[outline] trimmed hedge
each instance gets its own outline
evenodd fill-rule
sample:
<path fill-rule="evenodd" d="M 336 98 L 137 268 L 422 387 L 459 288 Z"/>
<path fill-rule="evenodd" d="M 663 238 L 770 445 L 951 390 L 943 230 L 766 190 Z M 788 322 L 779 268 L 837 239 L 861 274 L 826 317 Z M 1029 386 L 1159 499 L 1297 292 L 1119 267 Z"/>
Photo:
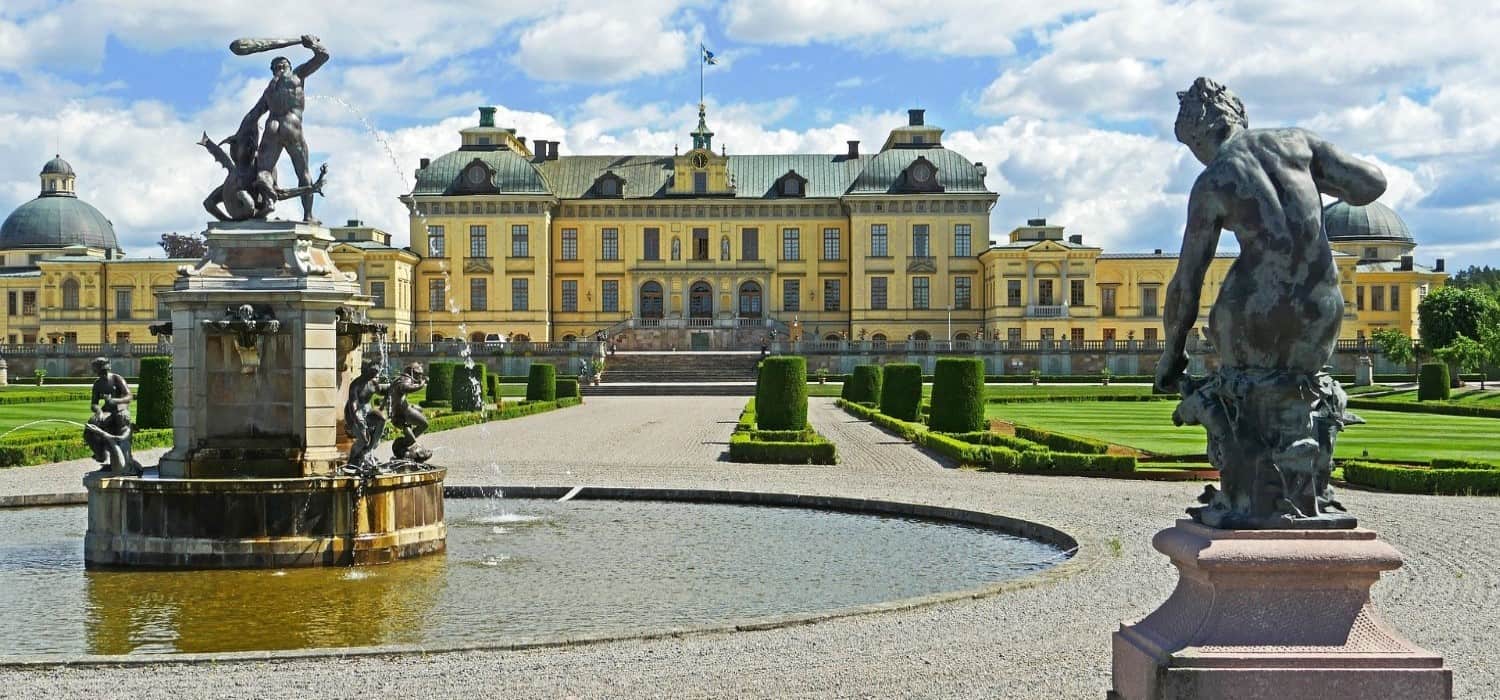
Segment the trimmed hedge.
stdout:
<path fill-rule="evenodd" d="M 936 360 L 929 425 L 935 432 L 964 433 L 983 429 L 986 425 L 984 406 L 984 364 L 980 358 L 943 357 Z"/>
<path fill-rule="evenodd" d="M 1112 394 L 1048 395 L 1044 393 L 1036 395 L 1028 395 L 992 396 L 985 399 L 987 403 L 1009 403 L 1091 401 L 1116 402 L 1144 402 L 1170 400 L 1177 400 L 1181 398 L 1179 394 Z"/>
<path fill-rule="evenodd" d="M 756 387 L 755 403 L 758 416 L 757 425 L 764 430 L 801 430 L 807 426 L 807 393 L 806 360 L 800 356 L 784 356 L 767 357 L 761 364 Z"/>
<path fill-rule="evenodd" d="M 555 381 L 555 387 L 556 395 L 559 399 L 564 398 L 581 398 L 581 391 L 577 377 L 558 377 Z"/>
<path fill-rule="evenodd" d="M 836 464 L 836 446 L 812 430 L 800 431 L 737 431 L 730 436 L 729 457 L 732 462 L 772 464 Z M 798 437 L 795 441 L 786 440 L 787 437 Z"/>
<path fill-rule="evenodd" d="M 140 359 L 140 380 L 135 401 L 135 423 L 138 428 L 146 429 L 172 428 L 173 408 L 173 383 L 172 360 L 171 356 L 149 356 Z"/>
<path fill-rule="evenodd" d="M 422 407 L 435 407 L 451 405 L 453 375 L 458 363 L 445 361 L 443 362 L 430 362 L 427 368 L 427 375 L 426 400 L 421 403 Z"/>
<path fill-rule="evenodd" d="M 557 398 L 556 381 L 556 367 L 550 364 L 537 362 L 530 365 L 525 398 L 527 402 L 538 401 L 552 401 Z"/>
<path fill-rule="evenodd" d="M 1425 363 L 1420 366 L 1418 377 L 1418 401 L 1441 400 L 1446 400 L 1450 397 L 1449 374 L 1447 365 L 1442 363 Z"/>
<path fill-rule="evenodd" d="M 482 364 L 476 363 L 471 367 L 461 364 L 455 367 L 452 375 L 450 399 L 454 412 L 470 412 L 484 410 L 484 388 L 487 368 Z"/>
<path fill-rule="evenodd" d="M 1485 470 L 1495 470 L 1500 469 L 1500 465 L 1478 460 L 1462 459 L 1434 458 L 1431 461 L 1431 469 L 1462 469 Z"/>
<path fill-rule="evenodd" d="M 1494 408 L 1459 404 L 1422 402 L 1387 401 L 1376 399 L 1364 399 L 1350 398 L 1347 405 L 1352 409 L 1382 410 L 1384 411 L 1462 416 L 1490 418 L 1500 418 L 1500 408 Z"/>
<path fill-rule="evenodd" d="M 921 367 L 916 364 L 895 363 L 884 366 L 880 400 L 880 412 L 898 420 L 913 421 L 918 420 L 921 400 Z"/>
<path fill-rule="evenodd" d="M 754 431 L 756 420 L 755 405 L 755 400 L 752 396 L 748 401 L 739 418 L 734 432 Z"/>
<path fill-rule="evenodd" d="M 1002 446 L 1019 451 L 1043 448 L 1042 444 L 1021 438 L 989 431 L 976 431 L 967 433 L 957 434 L 953 437 L 972 443 L 993 446 Z"/>
<path fill-rule="evenodd" d="M 91 398 L 92 390 L 50 390 L 31 388 L 33 389 L 6 390 L 0 393 L 0 405 L 8 405 L 87 400 Z"/>
<path fill-rule="evenodd" d="M 878 401 L 881 395 L 882 369 L 879 365 L 868 364 L 856 366 L 852 375 L 844 384 L 845 394 L 844 398 L 858 403 Z"/>
<path fill-rule="evenodd" d="M 500 380 L 498 375 L 494 374 L 487 374 L 485 378 L 486 388 L 486 392 L 496 404 L 501 403 L 500 386 Z"/>
<path fill-rule="evenodd" d="M 1015 424 L 1014 428 L 1017 437 L 1044 445 L 1050 448 L 1063 452 L 1090 454 L 1105 454 L 1108 449 L 1108 443 L 1092 439 L 1058 433 L 1039 428 L 1020 424 Z"/>
<path fill-rule="evenodd" d="M 1344 480 L 1350 483 L 1398 493 L 1440 495 L 1500 495 L 1500 470 L 1490 469 L 1423 469 L 1356 461 L 1343 462 Z"/>
<path fill-rule="evenodd" d="M 66 434 L 62 437 L 54 433 L 49 433 L 31 438 L 9 439 L 0 444 L 0 467 L 25 466 L 89 458 L 93 453 L 92 448 L 83 441 L 80 431 L 57 431 Z M 137 430 L 133 435 L 132 447 L 135 451 L 172 445 L 173 433 L 172 429 L 152 429 L 148 430 Z"/>

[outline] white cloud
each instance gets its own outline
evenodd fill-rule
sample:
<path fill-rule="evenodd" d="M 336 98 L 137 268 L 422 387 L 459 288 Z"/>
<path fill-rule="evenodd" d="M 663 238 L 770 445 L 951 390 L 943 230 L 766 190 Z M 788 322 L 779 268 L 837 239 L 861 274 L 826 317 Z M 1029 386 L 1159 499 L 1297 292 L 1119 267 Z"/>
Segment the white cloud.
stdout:
<path fill-rule="evenodd" d="M 601 9 L 575 10 L 542 19 L 529 27 L 521 34 L 514 60 L 531 78 L 589 83 L 611 83 L 678 70 L 692 57 L 696 57 L 696 44 L 690 44 L 687 32 L 670 27 L 665 16 L 641 12 L 631 6 L 629 12 Z"/>

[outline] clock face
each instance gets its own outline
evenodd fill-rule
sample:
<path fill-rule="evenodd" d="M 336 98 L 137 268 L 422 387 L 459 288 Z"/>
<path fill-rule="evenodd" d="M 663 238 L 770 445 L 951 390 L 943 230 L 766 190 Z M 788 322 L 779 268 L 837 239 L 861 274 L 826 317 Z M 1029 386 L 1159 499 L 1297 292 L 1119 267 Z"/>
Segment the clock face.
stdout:
<path fill-rule="evenodd" d="M 468 183 L 472 185 L 479 185 L 484 183 L 487 178 L 487 173 L 484 168 L 476 166 L 468 169 L 465 173 L 465 178 Z"/>
<path fill-rule="evenodd" d="M 919 164 L 912 167 L 911 175 L 916 182 L 924 183 L 931 179 L 932 175 L 931 168 L 923 164 Z"/>
<path fill-rule="evenodd" d="M 706 167 L 708 163 L 708 159 L 706 155 L 702 153 L 698 153 L 693 155 L 692 162 L 694 167 L 702 169 Z"/>

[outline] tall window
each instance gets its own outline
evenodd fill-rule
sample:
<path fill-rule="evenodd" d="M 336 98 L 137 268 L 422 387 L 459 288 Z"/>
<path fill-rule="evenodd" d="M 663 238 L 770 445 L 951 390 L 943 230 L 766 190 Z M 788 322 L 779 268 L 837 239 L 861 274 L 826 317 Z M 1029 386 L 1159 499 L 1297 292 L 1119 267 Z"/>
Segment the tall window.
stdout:
<path fill-rule="evenodd" d="M 707 228 L 694 228 L 692 232 L 693 240 L 693 260 L 709 260 L 709 237 Z"/>
<path fill-rule="evenodd" d="M 62 282 L 61 286 L 62 300 L 62 307 L 66 310 L 77 310 L 80 306 L 80 283 L 75 279 L 69 278 Z"/>
<path fill-rule="evenodd" d="M 605 228 L 601 230 L 601 259 L 606 260 L 619 260 L 619 235 L 618 228 Z"/>
<path fill-rule="evenodd" d="M 441 257 L 445 255 L 445 230 L 443 225 L 430 225 L 427 227 L 428 237 L 428 249 L 430 257 Z"/>
<path fill-rule="evenodd" d="M 664 300 L 663 289 L 660 283 L 651 281 L 641 285 L 640 312 L 642 318 L 650 318 L 659 319 L 664 317 Z"/>
<path fill-rule="evenodd" d="M 529 225 L 521 224 L 512 225 L 512 242 L 511 257 L 530 257 L 529 250 Z"/>
<path fill-rule="evenodd" d="M 968 257 L 972 255 L 972 229 L 970 224 L 956 224 L 954 231 L 954 250 L 953 255 L 961 257 Z"/>
<path fill-rule="evenodd" d="M 1146 341 L 1155 341 L 1159 340 L 1159 329 L 1155 327 L 1146 327 L 1143 332 L 1143 339 Z"/>
<path fill-rule="evenodd" d="M 870 308 L 873 310 L 885 310 L 888 306 L 888 279 L 882 276 L 870 278 Z"/>
<path fill-rule="evenodd" d="M 512 278 L 512 311 L 524 311 L 529 310 L 529 287 L 527 278 Z"/>
<path fill-rule="evenodd" d="M 1045 306 L 1051 306 L 1055 304 L 1054 291 L 1054 281 L 1050 279 L 1041 279 L 1037 281 L 1037 304 Z"/>
<path fill-rule="evenodd" d="M 37 314 L 37 291 L 22 291 L 22 315 L 30 316 Z"/>
<path fill-rule="evenodd" d="M 1365 290 L 1364 286 L 1356 286 L 1356 311 L 1363 311 L 1365 306 L 1364 302 L 1365 294 L 1364 295 Z"/>
<path fill-rule="evenodd" d="M 1012 307 L 1019 307 L 1021 304 L 1021 280 L 1007 280 L 1007 290 L 1006 305 Z"/>
<path fill-rule="evenodd" d="M 923 224 L 914 224 L 912 227 L 912 250 L 911 255 L 920 257 L 931 256 L 929 225 Z"/>
<path fill-rule="evenodd" d="M 1074 279 L 1070 281 L 1070 305 L 1075 306 L 1083 306 L 1085 303 L 1085 281 L 1080 279 Z"/>
<path fill-rule="evenodd" d="M 118 320 L 129 320 L 132 316 L 133 298 L 132 289 L 116 289 L 114 294 L 115 310 L 115 318 Z"/>
<path fill-rule="evenodd" d="M 656 261 L 661 259 L 660 254 L 660 228 L 645 228 L 643 235 L 643 259 Z"/>
<path fill-rule="evenodd" d="M 619 311 L 619 280 L 605 280 L 601 282 L 601 300 L 602 306 L 601 311 L 612 313 Z"/>
<path fill-rule="evenodd" d="M 1401 298 L 1401 285 L 1390 285 L 1390 311 L 1401 311 L 1401 306 L 1400 302 Z"/>
<path fill-rule="evenodd" d="M 782 307 L 784 311 L 800 311 L 800 280 L 796 279 L 785 279 L 783 283 Z"/>
<path fill-rule="evenodd" d="M 9 316 L 16 316 L 19 312 L 19 304 L 18 293 L 15 291 L 9 291 L 7 294 L 7 310 Z"/>
<path fill-rule="evenodd" d="M 576 228 L 563 228 L 562 233 L 561 259 L 566 260 L 578 260 L 578 232 Z"/>
<path fill-rule="evenodd" d="M 823 260 L 837 260 L 841 259 L 840 240 L 840 229 L 836 228 L 825 228 L 823 234 Z"/>
<path fill-rule="evenodd" d="M 800 250 L 800 230 L 796 228 L 785 228 L 783 231 L 783 247 L 782 260 L 793 261 L 801 259 Z"/>
<path fill-rule="evenodd" d="M 563 280 L 561 283 L 561 299 L 562 311 L 567 312 L 576 312 L 578 308 L 578 282 L 575 280 Z"/>
<path fill-rule="evenodd" d="M 841 302 L 841 280 L 835 279 L 825 279 L 823 292 L 824 298 L 824 311 L 836 311 L 840 310 Z"/>
<path fill-rule="evenodd" d="M 1146 317 L 1155 317 L 1159 315 L 1158 298 L 1159 289 L 1156 287 L 1146 287 L 1141 290 L 1142 298 L 1142 315 Z"/>
<path fill-rule="evenodd" d="M 1117 286 L 1100 286 L 1101 316 L 1112 317 L 1116 315 Z"/>
<path fill-rule="evenodd" d="M 487 311 L 487 279 L 482 277 L 472 277 L 469 279 L 470 295 L 469 305 L 471 310 L 476 311 Z"/>
<path fill-rule="evenodd" d="M 1070 343 L 1077 345 L 1081 345 L 1085 340 L 1085 329 L 1081 328 L 1072 328 L 1070 331 Z"/>
<path fill-rule="evenodd" d="M 487 226 L 483 225 L 472 225 L 469 230 L 470 240 L 470 257 L 479 258 L 483 258 L 488 257 L 487 238 Z"/>
<path fill-rule="evenodd" d="M 446 283 L 444 278 L 433 278 L 429 280 L 428 305 L 429 311 L 443 311 L 445 308 L 446 292 Z"/>
<path fill-rule="evenodd" d="M 1374 311 L 1383 311 L 1385 307 L 1385 294 L 1386 288 L 1382 285 L 1377 285 L 1370 288 L 1371 294 L 1371 309 Z"/>
<path fill-rule="evenodd" d="M 758 243 L 758 229 L 754 228 L 746 228 L 742 230 L 742 254 L 741 258 L 744 260 L 759 260 Z"/>
<path fill-rule="evenodd" d="M 953 304 L 955 309 L 970 309 L 972 302 L 972 278 L 967 276 L 963 276 L 954 278 L 954 297 Z"/>
<path fill-rule="evenodd" d="M 373 308 L 378 309 L 382 309 L 386 308 L 386 285 L 384 281 L 370 281 L 370 293 Z"/>
<path fill-rule="evenodd" d="M 869 256 L 874 257 L 886 257 L 889 255 L 888 250 L 888 228 L 886 224 L 872 224 L 870 236 L 870 249 Z"/>
<path fill-rule="evenodd" d="M 693 175 L 694 191 L 695 194 L 703 194 L 707 192 L 707 184 L 708 180 L 706 172 L 695 172 Z"/>
<path fill-rule="evenodd" d="M 912 299 L 911 308 L 916 309 L 928 309 L 930 306 L 930 280 L 926 277 L 912 277 Z"/>
<path fill-rule="evenodd" d="M 741 285 L 739 293 L 739 313 L 741 317 L 752 318 L 761 318 L 762 306 L 762 294 L 760 285 L 753 281 L 747 281 Z"/>

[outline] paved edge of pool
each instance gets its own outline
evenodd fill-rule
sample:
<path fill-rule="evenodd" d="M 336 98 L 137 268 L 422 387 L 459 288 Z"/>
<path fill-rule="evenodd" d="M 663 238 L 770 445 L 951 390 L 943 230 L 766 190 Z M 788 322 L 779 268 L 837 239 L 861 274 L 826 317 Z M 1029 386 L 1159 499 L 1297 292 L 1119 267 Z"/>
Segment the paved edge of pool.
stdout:
<path fill-rule="evenodd" d="M 478 651 L 508 651 L 564 647 L 765 630 L 805 625 L 847 617 L 914 609 L 962 600 L 988 597 L 1015 590 L 1045 586 L 1094 566 L 1103 552 L 1104 543 L 1078 539 L 1065 532 L 1044 524 L 988 512 L 889 500 L 730 490 L 583 486 L 572 500 L 633 500 L 792 507 L 876 515 L 911 517 L 981 527 L 1048 544 L 1064 551 L 1067 559 L 1042 571 L 983 586 L 876 603 L 804 613 L 747 618 L 703 625 L 655 627 L 629 633 L 570 636 L 520 637 L 508 642 L 441 645 L 392 645 L 239 652 L 130 655 L 23 655 L 0 658 L 0 668 L 16 669 L 64 666 L 111 666 L 151 664 L 189 664 L 394 655 L 413 655 Z M 571 486 L 446 486 L 446 498 L 479 498 L 558 499 L 575 489 Z M 0 497 L 0 509 L 86 504 L 86 494 L 80 492 Z"/>

